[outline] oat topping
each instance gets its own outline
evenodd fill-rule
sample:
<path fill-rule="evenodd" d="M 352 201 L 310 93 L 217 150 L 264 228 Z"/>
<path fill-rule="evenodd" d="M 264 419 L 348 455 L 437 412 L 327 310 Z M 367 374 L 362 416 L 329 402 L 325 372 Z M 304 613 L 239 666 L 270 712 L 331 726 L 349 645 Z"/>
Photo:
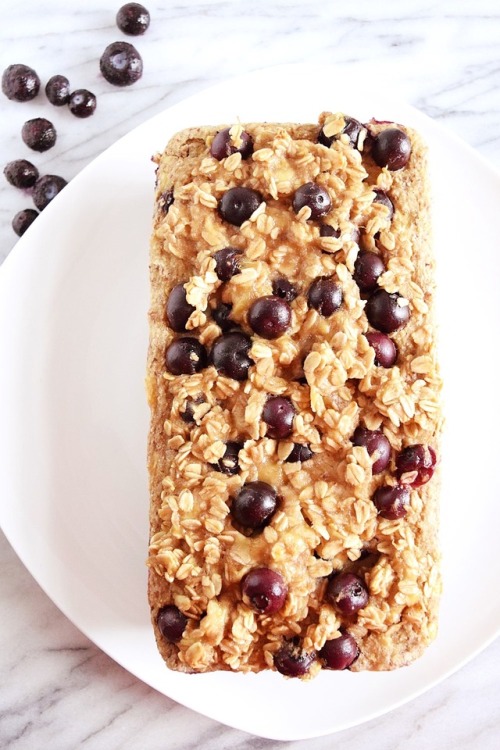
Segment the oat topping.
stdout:
<path fill-rule="evenodd" d="M 175 136 L 157 160 L 156 207 L 151 252 L 151 311 L 147 388 L 152 417 L 149 447 L 151 534 L 148 564 L 152 618 L 159 649 L 170 667 L 185 671 L 274 669 L 289 677 L 311 678 L 321 669 L 390 669 L 412 662 L 435 636 L 440 583 L 437 532 L 438 459 L 441 418 L 433 316 L 434 261 L 431 253 L 425 147 L 414 130 L 390 123 L 362 123 L 341 113 L 323 113 L 317 125 L 242 124 L 191 129 Z"/>

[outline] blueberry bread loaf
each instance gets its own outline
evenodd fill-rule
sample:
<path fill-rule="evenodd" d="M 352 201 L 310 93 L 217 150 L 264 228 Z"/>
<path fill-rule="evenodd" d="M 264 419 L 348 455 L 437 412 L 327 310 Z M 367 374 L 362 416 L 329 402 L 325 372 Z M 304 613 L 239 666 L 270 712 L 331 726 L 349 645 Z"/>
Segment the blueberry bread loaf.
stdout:
<path fill-rule="evenodd" d="M 437 537 L 439 436 L 441 431 L 440 380 L 436 360 L 433 312 L 434 264 L 431 247 L 425 146 L 416 132 L 395 123 L 373 121 L 365 125 L 343 114 L 322 113 L 318 125 L 258 124 L 192 128 L 175 135 L 157 161 L 156 199 L 150 265 L 152 295 L 147 381 L 151 418 L 149 442 L 150 505 L 149 594 L 153 626 L 159 649 L 169 668 L 188 672 L 276 670 L 287 676 L 312 677 L 321 669 L 386 670 L 406 665 L 420 655 L 436 634 L 440 581 Z"/>

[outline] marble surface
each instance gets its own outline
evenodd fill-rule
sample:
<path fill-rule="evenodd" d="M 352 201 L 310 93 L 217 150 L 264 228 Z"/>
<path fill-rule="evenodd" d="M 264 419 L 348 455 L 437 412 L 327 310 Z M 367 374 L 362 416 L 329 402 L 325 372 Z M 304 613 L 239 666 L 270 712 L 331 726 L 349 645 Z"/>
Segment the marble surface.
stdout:
<path fill-rule="evenodd" d="M 119 3 L 91 0 L 85 3 L 0 0 L 0 69 L 19 61 L 37 69 L 44 83 L 54 73 L 67 74 L 74 88 L 87 87 L 98 96 L 98 112 L 89 120 L 77 120 L 65 109 L 55 109 L 41 96 L 31 103 L 19 104 L 0 98 L 0 164 L 15 158 L 30 158 L 43 173 L 60 174 L 69 180 L 117 138 L 174 102 L 230 75 L 287 62 L 335 63 L 341 74 L 362 70 L 370 86 L 397 94 L 440 121 L 475 148 L 495 167 L 500 168 L 500 69 L 498 62 L 500 7 L 497 0 L 476 0 L 475 4 L 408 0 L 397 5 L 387 0 L 358 0 L 355 4 L 277 0 L 147 3 L 153 19 L 147 34 L 133 41 L 144 58 L 145 75 L 134 87 L 115 90 L 99 76 L 98 59 L 107 43 L 125 38 L 113 22 Z M 176 704 L 135 679 L 86 639 L 58 610 L 29 575 L 4 537 L 0 535 L 2 649 L 0 657 L 0 746 L 20 750 L 27 748 L 138 748 L 271 749 L 282 744 L 234 731 Z M 348 750 L 399 748 L 452 748 L 492 750 L 500 746 L 500 644 L 498 640 L 453 676 L 409 704 L 377 720 L 328 738 L 290 743 L 293 750 L 318 750 L 338 745 Z M 31 205 L 31 197 L 0 181 L 0 260 L 6 257 L 17 240 L 9 224 L 15 212 Z M 52 119 L 59 133 L 56 147 L 41 155 L 30 151 L 19 138 L 22 122 L 38 115 Z M 334 97 L 335 81 L 325 81 L 326 96 Z"/>

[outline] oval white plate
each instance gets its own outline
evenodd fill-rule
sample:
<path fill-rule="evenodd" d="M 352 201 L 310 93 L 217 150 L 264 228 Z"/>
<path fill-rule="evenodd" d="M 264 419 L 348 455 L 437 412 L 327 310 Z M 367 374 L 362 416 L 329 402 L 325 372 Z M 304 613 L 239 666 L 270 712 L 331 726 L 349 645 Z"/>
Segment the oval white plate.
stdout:
<path fill-rule="evenodd" d="M 39 217 L 8 258 L 0 272 L 0 449 L 1 525 L 18 555 L 55 603 L 87 636 L 125 668 L 162 693 L 212 718 L 254 734 L 284 740 L 315 737 L 357 724 L 409 700 L 455 670 L 496 636 L 500 622 L 498 532 L 500 517 L 497 431 L 500 423 L 496 348 L 500 325 L 498 287 L 500 267 L 497 222 L 500 199 L 500 178 L 467 146 L 413 108 L 398 102 L 374 97 L 333 70 L 289 66 L 260 72 L 222 83 L 171 108 L 127 135 L 88 166 Z M 192 676 L 169 672 L 158 655 L 151 630 L 145 591 L 148 506 L 146 452 L 148 417 L 143 384 L 147 341 L 148 255 L 154 176 L 150 158 L 181 127 L 235 121 L 314 121 L 323 109 L 343 110 L 361 119 L 391 119 L 418 127 L 430 145 L 434 196 L 435 244 L 439 265 L 441 357 L 446 385 L 447 429 L 443 464 L 442 535 L 445 587 L 438 640 L 416 664 L 392 673 L 323 673 L 311 683 L 283 679 L 279 674 L 237 675 L 227 673 Z"/>

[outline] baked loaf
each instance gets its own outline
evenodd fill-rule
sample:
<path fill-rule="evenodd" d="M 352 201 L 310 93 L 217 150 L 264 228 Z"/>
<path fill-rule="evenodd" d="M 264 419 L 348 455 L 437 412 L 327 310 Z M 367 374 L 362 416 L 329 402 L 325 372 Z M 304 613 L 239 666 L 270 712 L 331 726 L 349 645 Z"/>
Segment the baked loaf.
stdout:
<path fill-rule="evenodd" d="M 152 417 L 149 441 L 150 505 L 149 594 L 153 626 L 159 649 L 169 668 L 188 672 L 277 670 L 284 675 L 311 678 L 321 669 L 386 670 L 406 665 L 420 655 L 436 634 L 440 581 L 438 543 L 438 466 L 441 417 L 433 315 L 434 265 L 431 246 L 425 146 L 415 131 L 393 123 L 373 121 L 365 125 L 343 114 L 322 113 L 317 124 L 255 124 L 193 128 L 176 134 L 157 158 L 156 198 L 151 253 L 151 301 L 147 388 Z"/>

